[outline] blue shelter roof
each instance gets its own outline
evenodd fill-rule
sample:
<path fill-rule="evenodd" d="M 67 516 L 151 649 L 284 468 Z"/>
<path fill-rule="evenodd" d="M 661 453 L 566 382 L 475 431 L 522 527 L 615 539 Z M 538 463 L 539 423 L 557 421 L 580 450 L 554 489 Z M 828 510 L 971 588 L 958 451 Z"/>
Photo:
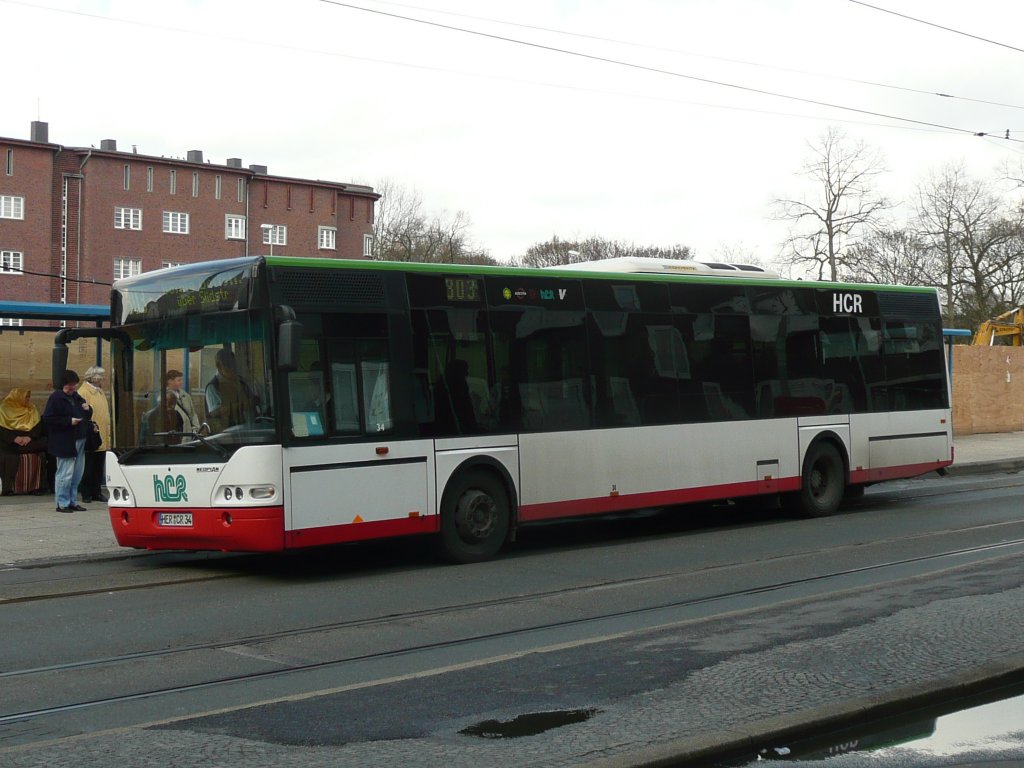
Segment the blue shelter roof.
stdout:
<path fill-rule="evenodd" d="M 73 320 L 103 322 L 110 321 L 110 308 L 106 305 L 68 304 L 37 302 L 9 301 L 0 301 L 0 317 L 19 318 L 26 320 Z"/>

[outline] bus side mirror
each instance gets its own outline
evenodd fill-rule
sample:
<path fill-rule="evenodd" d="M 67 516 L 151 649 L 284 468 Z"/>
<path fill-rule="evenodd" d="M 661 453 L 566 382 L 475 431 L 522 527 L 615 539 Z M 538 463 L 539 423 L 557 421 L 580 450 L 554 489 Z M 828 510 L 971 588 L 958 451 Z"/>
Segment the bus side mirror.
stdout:
<path fill-rule="evenodd" d="M 302 324 L 294 320 L 288 320 L 281 323 L 278 327 L 278 368 L 285 372 L 298 370 L 302 333 Z"/>
<path fill-rule="evenodd" d="M 67 367 L 69 351 L 66 345 L 57 341 L 52 351 L 51 370 L 52 385 L 55 390 L 61 388 L 61 382 L 63 374 Z"/>
<path fill-rule="evenodd" d="M 281 323 L 278 327 L 278 368 L 285 372 L 298 370 L 302 333 L 302 324 L 294 320 L 288 320 Z"/>
<path fill-rule="evenodd" d="M 277 307 L 278 327 L 277 351 L 278 355 L 277 365 L 279 370 L 286 372 L 298 370 L 301 349 L 302 333 L 302 324 L 296 320 L 294 311 L 290 307 L 282 306 Z"/>

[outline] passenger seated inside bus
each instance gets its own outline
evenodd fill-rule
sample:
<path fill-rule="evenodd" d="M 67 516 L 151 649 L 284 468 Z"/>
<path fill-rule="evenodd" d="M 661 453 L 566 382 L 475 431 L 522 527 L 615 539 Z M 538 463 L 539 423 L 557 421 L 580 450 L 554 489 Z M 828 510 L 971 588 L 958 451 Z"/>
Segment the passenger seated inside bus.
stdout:
<path fill-rule="evenodd" d="M 216 352 L 215 361 L 217 372 L 204 389 L 208 422 L 214 432 L 222 431 L 226 428 L 251 421 L 255 418 L 257 398 L 250 384 L 239 375 L 237 361 L 234 352 L 227 348 L 222 348 Z"/>
<path fill-rule="evenodd" d="M 167 432 L 183 433 L 188 420 L 187 414 L 181 409 L 176 396 L 172 391 L 164 391 L 157 405 L 144 414 L 140 440 L 141 444 L 177 444 L 181 442 L 182 438 L 181 434 L 175 435 L 161 435 Z"/>

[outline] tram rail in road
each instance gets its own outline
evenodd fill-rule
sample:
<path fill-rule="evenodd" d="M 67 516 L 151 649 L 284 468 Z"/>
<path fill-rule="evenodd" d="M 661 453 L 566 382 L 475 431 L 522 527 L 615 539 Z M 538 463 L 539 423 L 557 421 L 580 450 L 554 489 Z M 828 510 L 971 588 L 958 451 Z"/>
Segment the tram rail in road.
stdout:
<path fill-rule="evenodd" d="M 397 647 L 384 651 L 212 678 L 188 684 L 138 690 L 88 700 L 56 701 L 0 714 L 0 744 L 10 746 L 31 741 L 40 723 L 48 734 L 78 732 L 85 724 L 80 716 L 87 710 L 117 710 L 116 719 L 129 724 L 143 724 L 155 709 L 138 706 L 144 700 L 175 699 L 166 709 L 180 712 L 194 694 L 201 693 L 203 702 L 218 701 L 218 710 L 249 707 L 298 696 L 322 695 L 394 682 L 407 676 L 422 677 L 499 662 L 515 655 L 542 653 L 650 631 L 718 614 L 764 606 L 764 596 L 770 594 L 773 602 L 793 600 L 931 573 L 999 557 L 1024 554 L 1024 537 L 1011 540 L 843 569 L 803 578 L 766 583 L 752 588 L 703 595 L 629 610 L 598 613 L 585 618 L 524 625 L 505 631 L 476 633 L 435 642 Z M 248 650 L 255 659 L 264 658 L 257 647 L 274 640 L 366 630 L 422 619 L 474 614 L 511 605 L 564 599 L 567 590 L 523 595 L 353 621 L 345 621 L 171 649 L 140 652 L 0 673 L 0 679 L 9 692 L 4 702 L 23 700 L 27 691 L 35 689 L 34 680 L 42 676 L 125 667 L 112 678 L 131 681 L 131 664 L 158 659 L 165 668 L 169 659 L 186 659 L 198 653 Z M 693 574 L 676 573 L 587 585 L 570 591 L 596 593 L 610 589 L 633 587 Z M 278 695 L 259 699 L 266 690 L 276 690 Z M 207 707 L 199 707 L 188 716 L 200 714 Z M 250 685 L 258 686 L 255 703 Z"/>

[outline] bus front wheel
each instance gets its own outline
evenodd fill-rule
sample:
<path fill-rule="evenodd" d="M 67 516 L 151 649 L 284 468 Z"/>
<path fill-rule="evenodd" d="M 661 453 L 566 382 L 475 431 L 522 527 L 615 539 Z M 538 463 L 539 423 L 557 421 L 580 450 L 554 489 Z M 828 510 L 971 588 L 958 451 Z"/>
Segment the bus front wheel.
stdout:
<path fill-rule="evenodd" d="M 445 494 L 441 514 L 440 548 L 442 556 L 453 562 L 460 563 L 480 562 L 493 558 L 501 548 L 508 533 L 510 520 L 508 496 L 503 485 L 493 474 L 477 470 L 468 472 L 456 481 Z"/>
<path fill-rule="evenodd" d="M 805 458 L 802 476 L 802 486 L 800 490 L 786 496 L 783 500 L 787 509 L 804 517 L 820 517 L 834 514 L 838 509 L 846 490 L 843 461 L 836 447 L 830 442 L 821 441 L 811 446 Z"/>

